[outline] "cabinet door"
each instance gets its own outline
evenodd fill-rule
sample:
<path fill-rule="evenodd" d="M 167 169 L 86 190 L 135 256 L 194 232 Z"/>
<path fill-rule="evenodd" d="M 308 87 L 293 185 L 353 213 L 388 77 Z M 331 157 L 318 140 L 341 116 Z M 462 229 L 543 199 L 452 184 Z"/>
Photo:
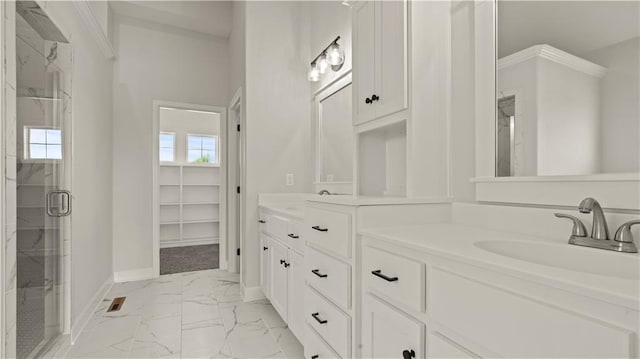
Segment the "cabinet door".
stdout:
<path fill-rule="evenodd" d="M 302 256 L 291 250 L 288 251 L 288 259 L 289 267 L 287 267 L 288 271 L 288 325 L 290 329 L 299 340 L 303 343 L 304 322 L 304 301 L 302 295 L 305 289 L 305 283 L 304 262 Z"/>
<path fill-rule="evenodd" d="M 269 299 L 271 296 L 270 273 L 271 261 L 270 257 L 271 249 L 271 242 L 269 238 L 264 234 L 260 234 L 260 263 L 261 273 L 260 277 L 261 283 L 261 287 L 265 296 Z"/>
<path fill-rule="evenodd" d="M 288 263 L 287 248 L 275 240 L 270 240 L 271 244 L 270 248 L 271 252 L 271 303 L 286 323 L 287 320 L 287 299 L 288 279 L 286 263 Z"/>
<path fill-rule="evenodd" d="M 407 49 L 408 39 L 408 7 L 407 0 L 399 1 L 375 1 L 375 71 L 376 75 L 375 84 L 375 94 L 379 97 L 374 103 L 376 119 L 408 108 L 408 53 Z"/>
<path fill-rule="evenodd" d="M 414 358 L 424 358 L 424 325 L 393 307 L 368 294 L 365 297 L 363 312 L 363 349 L 362 356 L 368 358 L 399 358 L 406 357 L 403 352 Z"/>
<path fill-rule="evenodd" d="M 364 1 L 357 4 L 353 14 L 353 84 L 353 118 L 354 124 L 360 124 L 371 120 L 375 118 L 375 108 L 374 104 L 366 99 L 370 99 L 374 92 L 375 87 L 374 80 L 375 75 L 374 68 L 375 44 L 375 27 L 374 23 L 375 17 L 375 5 L 374 1 Z"/>

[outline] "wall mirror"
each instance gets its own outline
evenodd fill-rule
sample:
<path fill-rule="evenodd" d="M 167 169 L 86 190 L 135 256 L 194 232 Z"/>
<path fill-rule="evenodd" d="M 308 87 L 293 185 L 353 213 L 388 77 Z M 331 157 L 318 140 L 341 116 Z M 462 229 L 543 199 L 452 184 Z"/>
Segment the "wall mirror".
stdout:
<path fill-rule="evenodd" d="M 640 1 L 497 1 L 496 117 L 495 122 L 495 177 L 524 176 L 554 176 L 635 173 L 640 172 Z"/>
<path fill-rule="evenodd" d="M 336 81 L 317 93 L 314 100 L 316 127 L 316 146 L 315 150 L 316 156 L 316 183 L 351 183 L 353 174 L 353 149 L 352 104 L 352 93 L 351 76 L 349 75 Z"/>

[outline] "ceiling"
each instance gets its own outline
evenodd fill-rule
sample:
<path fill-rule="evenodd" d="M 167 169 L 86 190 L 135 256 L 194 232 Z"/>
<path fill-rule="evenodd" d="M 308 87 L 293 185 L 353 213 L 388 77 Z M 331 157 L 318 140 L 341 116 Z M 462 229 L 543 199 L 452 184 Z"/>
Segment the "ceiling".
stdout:
<path fill-rule="evenodd" d="M 220 37 L 228 37 L 231 31 L 232 23 L 232 7 L 230 1 L 139 1 L 120 0 L 109 2 L 112 9 L 116 14 L 144 20 L 188 30 Z"/>
<path fill-rule="evenodd" d="M 640 36 L 640 2 L 636 1 L 500 1 L 498 7 L 498 49 L 500 58 L 534 45 L 543 44 L 548 44 L 577 56 L 581 56 L 591 51 Z"/>

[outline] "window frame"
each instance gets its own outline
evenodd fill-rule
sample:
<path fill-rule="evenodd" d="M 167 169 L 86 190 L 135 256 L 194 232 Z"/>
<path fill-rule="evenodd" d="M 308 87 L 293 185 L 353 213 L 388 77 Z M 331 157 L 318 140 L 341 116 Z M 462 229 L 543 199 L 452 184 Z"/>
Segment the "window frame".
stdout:
<path fill-rule="evenodd" d="M 158 159 L 159 163 L 164 163 L 168 164 L 177 162 L 177 151 L 176 149 L 177 137 L 175 132 L 167 131 L 160 131 L 158 135 Z M 163 161 L 160 159 L 160 155 L 161 149 L 165 148 L 167 147 L 161 147 L 160 138 L 162 134 L 167 135 L 171 135 L 173 138 L 172 148 L 173 152 L 173 160 L 171 161 Z"/>
<path fill-rule="evenodd" d="M 64 148 L 65 144 L 65 135 L 62 127 L 47 126 L 29 125 L 25 125 L 23 128 L 23 162 L 60 162 L 64 160 L 65 152 Z M 30 148 L 31 130 L 35 130 L 55 130 L 60 131 L 60 144 L 61 158 L 31 158 Z M 37 144 L 46 146 L 59 145 L 57 144 L 51 144 L 44 142 L 46 143 L 37 143 Z"/>
<path fill-rule="evenodd" d="M 186 154 L 185 162 L 189 165 L 205 166 L 220 167 L 220 150 L 219 135 L 213 134 L 190 133 L 186 133 L 186 144 L 185 142 L 186 149 L 185 156 Z M 215 139 L 215 149 L 214 147 L 215 155 L 214 162 L 209 163 L 189 162 L 189 136 L 206 137 L 211 137 Z M 204 150 L 201 146 L 200 151 Z"/>

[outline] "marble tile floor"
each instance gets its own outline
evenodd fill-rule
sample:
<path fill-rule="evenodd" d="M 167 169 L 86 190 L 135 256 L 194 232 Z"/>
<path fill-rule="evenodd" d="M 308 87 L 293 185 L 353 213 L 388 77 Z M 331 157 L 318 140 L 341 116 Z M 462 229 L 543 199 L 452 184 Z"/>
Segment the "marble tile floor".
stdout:
<path fill-rule="evenodd" d="M 115 284 L 67 354 L 69 358 L 303 358 L 303 348 L 267 300 L 244 303 L 241 298 L 238 275 L 217 269 L 167 275 L 151 280 Z M 107 313 L 106 310 L 113 297 L 127 296 L 121 311 Z"/>

